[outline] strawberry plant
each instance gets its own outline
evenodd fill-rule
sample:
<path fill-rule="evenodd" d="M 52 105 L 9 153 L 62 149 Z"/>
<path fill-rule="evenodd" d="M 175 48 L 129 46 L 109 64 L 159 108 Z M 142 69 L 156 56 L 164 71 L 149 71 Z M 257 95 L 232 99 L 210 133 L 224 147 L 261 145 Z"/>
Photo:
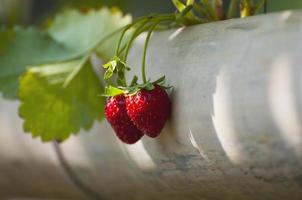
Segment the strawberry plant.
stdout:
<path fill-rule="evenodd" d="M 24 131 L 31 133 L 33 137 L 39 137 L 44 141 L 62 141 L 66 139 L 72 134 L 77 134 L 81 129 L 89 130 L 95 121 L 101 121 L 105 116 L 116 133 L 117 137 L 126 143 L 133 144 L 145 135 L 155 137 L 159 135 L 171 113 L 171 102 L 167 92 L 172 86 L 165 85 L 165 76 L 157 77 L 151 77 L 146 74 L 146 59 L 149 41 L 154 31 L 183 26 L 205 23 L 239 17 L 246 17 L 261 12 L 266 0 L 232 0 L 228 3 L 221 0 L 171 0 L 176 8 L 175 13 L 163 14 L 153 14 L 139 18 L 133 21 L 129 15 L 123 15 L 121 10 L 104 8 L 86 11 L 68 10 L 47 21 L 43 28 L 35 27 L 25 27 L 1 28 L 0 33 L 0 91 L 6 99 L 20 99 L 19 115 L 24 121 Z M 130 81 L 126 79 L 126 74 L 133 66 L 129 66 L 127 60 L 129 52 L 134 41 L 142 32 L 146 32 L 145 42 L 142 54 L 141 74 L 133 76 Z M 92 67 L 91 59 L 94 55 L 106 62 L 103 66 L 104 71 L 103 77 L 104 81 L 100 80 L 100 71 Z"/>

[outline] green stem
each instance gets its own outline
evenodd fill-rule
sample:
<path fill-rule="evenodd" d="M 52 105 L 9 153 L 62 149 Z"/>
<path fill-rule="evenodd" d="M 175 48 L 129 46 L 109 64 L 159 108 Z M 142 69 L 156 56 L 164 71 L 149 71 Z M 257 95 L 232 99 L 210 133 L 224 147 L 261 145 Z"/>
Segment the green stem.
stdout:
<path fill-rule="evenodd" d="M 123 38 L 126 32 L 130 29 L 133 24 L 130 24 L 126 26 L 122 32 L 120 37 L 118 43 L 115 53 L 115 55 L 118 55 L 119 49 L 121 45 Z"/>
<path fill-rule="evenodd" d="M 124 36 L 128 30 L 136 24 L 137 24 L 142 21 L 148 19 L 148 17 L 142 17 L 138 19 L 134 22 L 125 26 L 123 31 L 119 39 L 118 43 L 115 53 L 116 57 L 117 56 L 119 55 L 119 51 L 122 41 L 124 37 Z"/>
<path fill-rule="evenodd" d="M 254 8 L 254 12 L 257 13 L 262 9 L 267 1 L 268 0 L 258 0 Z"/>
<path fill-rule="evenodd" d="M 127 57 L 131 46 L 132 44 L 132 43 L 139 34 L 144 31 L 144 28 L 147 23 L 149 23 L 149 20 L 147 19 L 141 22 L 141 23 L 136 29 L 130 38 L 126 46 L 125 52 L 124 54 L 123 61 L 125 62 L 127 61 Z"/>
<path fill-rule="evenodd" d="M 232 18 L 236 17 L 238 5 L 238 0 L 231 0 L 228 12 L 228 18 Z"/>
<path fill-rule="evenodd" d="M 122 46 L 116 55 L 120 55 L 125 49 L 126 48 L 126 44 Z"/>
<path fill-rule="evenodd" d="M 131 45 L 134 40 L 140 33 L 144 31 L 145 24 L 146 25 L 153 17 L 148 16 L 150 17 L 148 17 L 144 17 L 138 20 L 127 27 L 125 29 L 122 36 L 125 36 L 124 35 L 129 28 L 133 27 L 133 26 L 138 24 L 138 26 L 130 38 L 128 42 L 124 48 L 120 51 L 119 51 L 122 39 L 122 37 L 120 39 L 118 44 L 118 48 L 116 50 L 116 56 L 120 57 L 119 56 L 121 52 L 122 53 L 125 49 L 123 61 L 126 62 L 127 58 Z M 122 86 L 126 87 L 127 85 L 127 83 L 125 73 L 124 73 L 121 78 L 121 80 Z"/>
<path fill-rule="evenodd" d="M 195 2 L 195 0 L 187 0 L 186 3 L 187 7 L 189 5 L 193 5 Z"/>
<path fill-rule="evenodd" d="M 241 10 L 240 14 L 242 18 L 250 16 L 254 14 L 253 9 L 253 5 L 252 0 L 241 0 Z"/>
<path fill-rule="evenodd" d="M 147 49 L 150 39 L 151 35 L 153 31 L 159 23 L 163 22 L 164 21 L 176 20 L 173 18 L 175 17 L 171 18 L 170 18 L 158 20 L 155 21 L 149 30 L 147 35 L 146 38 L 144 46 L 144 48 L 142 62 L 142 69 L 141 67 L 142 74 L 142 78 L 144 83 L 148 82 L 147 81 L 145 70 L 146 57 Z"/>
<path fill-rule="evenodd" d="M 216 14 L 216 13 L 212 5 L 209 0 L 200 0 L 200 3 L 201 1 L 208 12 L 211 18 L 216 21 L 219 20 L 217 15 Z"/>
<path fill-rule="evenodd" d="M 134 22 L 123 27 L 122 31 L 123 29 L 123 31 L 119 39 L 117 47 L 115 53 L 116 56 L 118 56 L 120 52 L 119 51 L 122 41 L 124 37 L 124 36 L 128 30 L 136 24 L 137 24 L 142 21 L 145 20 L 149 19 L 151 17 L 149 16 L 145 16 L 140 18 L 139 18 Z"/>
<path fill-rule="evenodd" d="M 201 16 L 209 17 L 209 15 L 205 8 L 202 6 L 196 3 L 197 4 L 193 4 L 193 8 L 198 12 L 199 12 Z"/>
<path fill-rule="evenodd" d="M 147 28 L 145 27 L 147 24 L 148 23 L 154 19 L 164 19 L 168 17 L 166 16 L 170 16 L 171 18 L 171 15 L 153 15 L 155 16 L 150 15 L 152 16 L 143 17 L 128 25 L 124 27 L 124 28 L 119 39 L 115 53 L 115 54 L 118 58 L 122 52 L 124 56 L 123 61 L 126 62 L 127 58 L 131 45 L 137 36 Z M 135 30 L 128 41 L 127 44 L 122 47 L 122 49 L 120 49 L 122 45 L 123 38 L 127 31 L 135 25 L 137 25 L 137 27 L 135 27 Z M 123 73 L 121 78 L 120 76 L 119 78 L 121 86 L 126 87 L 127 85 L 126 80 L 125 73 Z M 174 13 L 173 16 L 175 16 Z"/>
<path fill-rule="evenodd" d="M 126 25 L 127 26 L 123 27 L 123 31 L 119 39 L 118 43 L 115 53 L 116 56 L 120 55 L 119 54 L 119 50 L 124 36 L 129 29 L 136 24 L 138 24 L 140 22 L 149 18 L 148 16 L 144 16 L 146 17 L 142 17 L 138 19 L 134 22 L 131 22 L 133 23 Z"/>
<path fill-rule="evenodd" d="M 145 31 L 144 26 L 148 23 L 153 20 L 162 20 L 171 19 L 175 20 L 175 14 L 169 14 L 167 15 L 158 15 L 152 16 L 152 15 L 146 18 L 138 28 L 136 28 L 136 30 L 132 35 L 128 42 L 125 50 L 124 57 L 123 61 L 125 62 L 127 61 L 127 57 L 131 46 L 133 42 L 139 34 Z"/>

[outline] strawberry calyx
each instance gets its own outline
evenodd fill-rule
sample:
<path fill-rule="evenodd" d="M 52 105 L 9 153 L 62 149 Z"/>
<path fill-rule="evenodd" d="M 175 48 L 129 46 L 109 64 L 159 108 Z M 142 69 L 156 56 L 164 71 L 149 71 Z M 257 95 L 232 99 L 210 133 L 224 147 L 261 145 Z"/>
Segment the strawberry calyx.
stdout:
<path fill-rule="evenodd" d="M 149 91 L 154 89 L 156 85 L 157 85 L 163 88 L 164 89 L 169 89 L 173 86 L 166 86 L 165 83 L 165 76 L 163 76 L 161 77 L 155 81 L 151 82 L 149 79 L 146 83 L 139 84 L 135 83 L 128 87 L 119 87 L 119 88 L 124 90 L 125 92 L 125 94 L 134 94 L 143 89 L 147 90 Z M 135 79 L 136 76 L 135 75 L 133 79 Z"/>
<path fill-rule="evenodd" d="M 157 85 L 166 90 L 172 88 L 172 86 L 166 86 L 165 83 L 165 76 L 163 76 L 156 80 L 157 81 L 152 82 L 149 80 L 145 83 L 139 84 L 136 82 L 135 81 L 133 85 L 133 81 L 130 86 L 123 87 L 125 86 L 120 86 L 114 87 L 116 86 L 108 85 L 109 86 L 105 87 L 105 91 L 104 96 L 110 97 L 111 96 L 117 96 L 122 94 L 127 95 L 131 95 L 135 94 L 141 90 L 145 89 L 146 90 L 150 91 L 154 89 L 156 85 Z M 137 80 L 137 76 L 135 76 L 134 75 L 133 80 Z"/>
<path fill-rule="evenodd" d="M 117 84 L 117 85 L 126 86 L 127 86 L 125 76 L 125 71 L 130 71 L 130 67 L 128 67 L 126 63 L 119 58 L 120 57 L 115 56 L 114 59 L 103 65 L 103 66 L 106 70 L 104 74 L 104 80 L 109 80 L 115 73 L 117 76 L 117 80 L 116 78 Z"/>

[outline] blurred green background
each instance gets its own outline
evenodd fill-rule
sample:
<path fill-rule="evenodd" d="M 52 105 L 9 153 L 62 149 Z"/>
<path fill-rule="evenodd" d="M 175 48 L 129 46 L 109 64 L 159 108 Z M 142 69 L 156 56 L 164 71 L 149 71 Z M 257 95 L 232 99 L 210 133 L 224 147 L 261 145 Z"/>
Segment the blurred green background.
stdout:
<path fill-rule="evenodd" d="M 105 5 L 111 7 L 115 6 L 120 8 L 124 13 L 130 13 L 135 16 L 140 16 L 151 13 L 173 12 L 173 3 L 169 0 L 0 0 L 0 22 L 3 24 L 12 24 L 16 23 L 21 24 L 28 24 L 37 23 L 56 12 L 69 7 L 85 8 L 92 7 L 99 7 Z"/>
<path fill-rule="evenodd" d="M 136 17 L 152 13 L 173 12 L 174 10 L 171 0 L 0 0 L 0 21 L 1 25 L 24 24 L 35 24 L 41 22 L 42 20 L 56 12 L 69 7 L 77 7 L 81 8 L 94 7 L 98 7 L 103 5 L 112 6 L 116 6 L 122 9 L 126 13 L 130 13 Z M 290 9 L 297 9 L 302 8 L 302 0 L 268 0 L 268 12 Z"/>

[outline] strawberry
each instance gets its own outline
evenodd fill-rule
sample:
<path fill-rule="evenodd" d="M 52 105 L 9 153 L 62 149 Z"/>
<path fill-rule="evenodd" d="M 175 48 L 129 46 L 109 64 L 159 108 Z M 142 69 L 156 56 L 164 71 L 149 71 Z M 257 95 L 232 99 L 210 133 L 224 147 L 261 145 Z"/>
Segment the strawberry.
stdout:
<path fill-rule="evenodd" d="M 109 84 L 105 89 L 104 96 L 114 97 L 122 94 L 124 96 L 119 98 L 125 97 L 126 99 L 122 101 L 122 112 L 120 115 L 115 108 L 105 110 L 110 114 L 106 114 L 108 120 L 120 138 L 129 137 L 129 130 L 136 130 L 141 134 L 145 134 L 151 137 L 155 137 L 159 135 L 167 120 L 171 112 L 171 103 L 165 89 L 171 88 L 164 86 L 165 80 L 165 75 L 151 83 L 151 79 L 147 79 L 145 67 L 146 62 L 146 53 L 149 40 L 151 36 L 152 32 L 161 21 L 155 21 L 151 26 L 146 37 L 143 54 L 141 70 L 142 78 L 143 83 L 138 84 L 138 78 L 135 74 L 130 85 L 127 85 L 125 71 L 130 70 L 130 67 L 126 64 L 127 57 L 131 43 L 136 36 L 139 35 L 139 31 L 135 30 L 127 46 L 122 59 L 120 57 L 120 45 L 123 39 L 123 36 L 129 27 L 126 27 L 121 35 L 114 59 L 103 65 L 106 70 L 104 74 L 104 80 L 114 78 L 113 74 L 115 74 L 115 85 Z M 139 139 L 137 131 L 130 136 L 136 135 L 135 139 Z M 116 112 L 118 113 L 117 117 L 111 115 Z M 123 112 L 126 110 L 128 115 Z"/>
<path fill-rule="evenodd" d="M 132 122 L 128 115 L 127 116 L 127 112 L 125 104 L 125 99 L 124 95 L 119 95 L 117 96 L 109 97 L 105 106 L 105 115 L 107 120 L 110 124 L 114 130 L 118 138 L 123 141 L 123 142 L 128 144 L 132 144 L 138 141 L 143 135 L 143 133 L 139 130 L 136 127 Z"/>
<path fill-rule="evenodd" d="M 171 103 L 169 98 L 166 92 L 162 87 L 158 85 L 154 85 L 153 90 L 142 89 L 137 92 L 133 94 L 126 95 L 126 104 L 127 112 L 130 118 L 137 128 L 145 134 L 151 137 L 155 137 L 159 135 L 167 120 L 170 115 L 171 111 Z"/>

